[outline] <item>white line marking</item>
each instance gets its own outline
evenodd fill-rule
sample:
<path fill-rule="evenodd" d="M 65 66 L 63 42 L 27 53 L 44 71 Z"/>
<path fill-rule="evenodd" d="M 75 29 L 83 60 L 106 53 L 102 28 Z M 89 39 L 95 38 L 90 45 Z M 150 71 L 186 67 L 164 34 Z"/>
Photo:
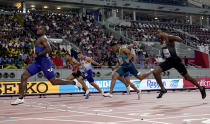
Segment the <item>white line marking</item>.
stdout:
<path fill-rule="evenodd" d="M 190 117 L 203 116 L 210 116 L 210 114 L 202 114 L 198 115 L 193 115 L 179 116 L 167 117 L 161 118 L 157 118 L 147 119 L 150 120 L 156 120 L 167 119 L 180 118 L 186 117 Z"/>

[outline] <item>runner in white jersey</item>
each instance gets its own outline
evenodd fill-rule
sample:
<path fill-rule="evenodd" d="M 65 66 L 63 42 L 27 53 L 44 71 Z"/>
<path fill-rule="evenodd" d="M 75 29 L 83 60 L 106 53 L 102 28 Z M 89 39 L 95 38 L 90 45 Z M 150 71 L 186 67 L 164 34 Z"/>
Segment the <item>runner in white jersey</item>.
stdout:
<path fill-rule="evenodd" d="M 103 66 L 93 60 L 89 57 L 84 56 L 80 53 L 78 53 L 78 57 L 80 60 L 80 62 L 84 69 L 84 73 L 82 73 L 82 78 L 84 79 L 82 80 L 87 79 L 88 82 L 95 88 L 103 95 L 104 95 L 103 91 L 100 89 L 98 85 L 94 83 L 93 74 L 92 67 L 91 63 L 92 64 L 102 67 Z"/>

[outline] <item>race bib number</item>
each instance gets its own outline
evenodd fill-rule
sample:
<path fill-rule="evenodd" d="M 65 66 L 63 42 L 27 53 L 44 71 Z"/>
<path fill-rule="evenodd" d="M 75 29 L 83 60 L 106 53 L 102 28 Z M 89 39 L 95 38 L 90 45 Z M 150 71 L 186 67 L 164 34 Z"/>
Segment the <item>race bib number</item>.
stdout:
<path fill-rule="evenodd" d="M 166 48 L 167 49 L 163 49 L 163 54 L 165 58 L 167 58 L 171 57 L 171 55 L 168 49 Z"/>

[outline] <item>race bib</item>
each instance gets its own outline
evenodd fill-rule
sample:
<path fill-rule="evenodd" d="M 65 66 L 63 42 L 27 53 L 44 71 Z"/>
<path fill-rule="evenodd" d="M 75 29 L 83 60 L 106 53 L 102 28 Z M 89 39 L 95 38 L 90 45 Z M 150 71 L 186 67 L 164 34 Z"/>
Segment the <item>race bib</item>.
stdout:
<path fill-rule="evenodd" d="M 164 49 L 163 50 L 163 54 L 165 58 L 167 58 L 171 57 L 171 55 L 168 49 L 166 48 Z"/>

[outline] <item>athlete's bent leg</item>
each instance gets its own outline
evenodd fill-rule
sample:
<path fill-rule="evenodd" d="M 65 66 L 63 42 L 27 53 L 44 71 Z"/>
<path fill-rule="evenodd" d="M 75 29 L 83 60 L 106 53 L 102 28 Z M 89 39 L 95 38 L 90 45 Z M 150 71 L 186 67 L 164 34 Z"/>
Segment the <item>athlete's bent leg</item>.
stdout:
<path fill-rule="evenodd" d="M 129 83 L 131 88 L 133 88 L 138 94 L 140 92 L 134 84 L 130 81 L 130 77 L 125 77 L 126 82 L 128 82 Z"/>
<path fill-rule="evenodd" d="M 119 77 L 118 80 L 120 80 L 124 85 L 125 83 L 125 85 L 127 88 L 130 84 L 130 82 L 126 81 L 124 77 Z"/>
<path fill-rule="evenodd" d="M 78 79 L 77 77 L 77 79 L 81 84 L 83 87 L 84 92 L 85 91 L 89 90 L 86 84 L 85 83 L 83 78 L 82 77 L 81 75 Z"/>
<path fill-rule="evenodd" d="M 75 78 L 72 74 L 70 75 L 65 79 L 68 80 L 73 80 Z"/>
<path fill-rule="evenodd" d="M 57 79 L 54 77 L 48 80 L 53 84 L 51 85 L 76 85 L 76 82 L 68 80 Z"/>
<path fill-rule="evenodd" d="M 153 70 L 150 71 L 146 73 L 141 75 L 141 74 L 136 75 L 136 78 L 139 78 L 137 79 L 142 80 L 146 78 L 153 73 Z"/>
<path fill-rule="evenodd" d="M 193 84 L 200 90 L 202 97 L 202 99 L 205 99 L 206 96 L 205 87 L 201 87 L 195 79 L 191 77 L 187 72 L 184 76 L 184 78 Z"/>

